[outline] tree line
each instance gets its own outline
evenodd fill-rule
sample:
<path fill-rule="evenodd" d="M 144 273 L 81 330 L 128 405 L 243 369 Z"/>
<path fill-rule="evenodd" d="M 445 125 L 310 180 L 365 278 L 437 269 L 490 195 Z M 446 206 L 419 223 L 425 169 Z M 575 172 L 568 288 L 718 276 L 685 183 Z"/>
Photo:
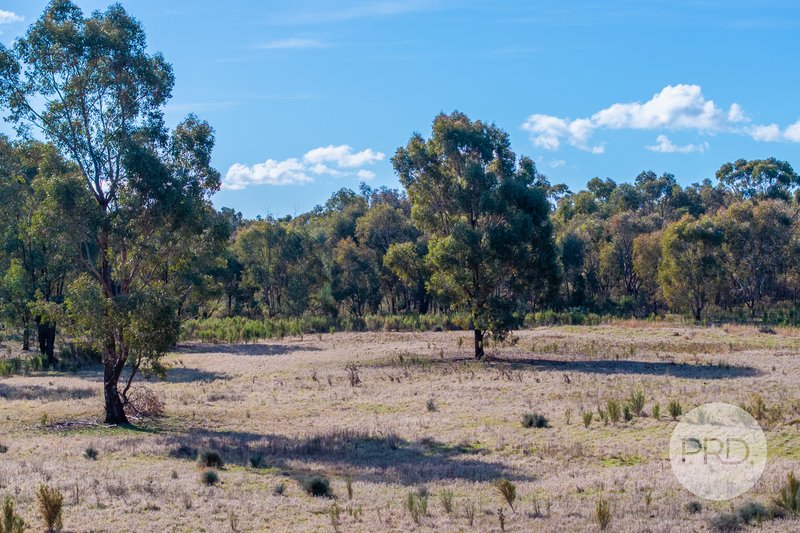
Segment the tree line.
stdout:
<path fill-rule="evenodd" d="M 172 130 L 164 124 L 163 110 L 175 82 L 171 67 L 160 54 L 149 54 L 142 25 L 117 4 L 87 16 L 69 0 L 53 0 L 25 35 L 8 48 L 0 46 L 0 103 L 17 129 L 17 138 L 0 137 L 0 312 L 7 330 L 18 334 L 25 350 L 35 340 L 47 364 L 54 365 L 56 339 L 95 350 L 103 361 L 106 422 L 126 424 L 127 393 L 137 372 L 164 373 L 160 358 L 177 343 L 181 321 L 188 318 L 233 317 L 267 318 L 323 316 L 357 322 L 370 314 L 466 313 L 475 335 L 474 354 L 482 358 L 485 335 L 500 339 L 523 323 L 526 313 L 550 309 L 645 317 L 672 312 L 702 320 L 711 314 L 727 318 L 794 317 L 800 284 L 795 266 L 800 258 L 798 214 L 800 179 L 788 163 L 774 159 L 735 162 L 723 165 L 712 179 L 682 187 L 671 174 L 640 173 L 631 183 L 593 177 L 580 192 L 549 181 L 528 157 L 516 157 L 506 131 L 458 112 L 436 116 L 428 138 L 415 133 L 391 160 L 403 189 L 361 187 L 336 191 L 324 204 L 296 217 L 246 219 L 232 208 L 214 209 L 210 199 L 220 186 L 220 174 L 210 165 L 215 135 L 210 125 L 191 114 Z"/>

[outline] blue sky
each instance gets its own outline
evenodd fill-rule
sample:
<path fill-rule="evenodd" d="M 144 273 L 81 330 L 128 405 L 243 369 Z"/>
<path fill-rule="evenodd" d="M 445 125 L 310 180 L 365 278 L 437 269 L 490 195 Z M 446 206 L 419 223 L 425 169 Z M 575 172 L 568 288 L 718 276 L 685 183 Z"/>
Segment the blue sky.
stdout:
<path fill-rule="evenodd" d="M 225 187 L 215 198 L 215 205 L 238 208 L 247 216 L 296 214 L 312 208 L 341 186 L 356 189 L 363 179 L 373 186 L 399 186 L 388 159 L 415 131 L 428 134 L 436 113 L 456 109 L 496 124 L 510 133 L 515 152 L 533 157 L 543 173 L 577 191 L 594 175 L 627 181 L 643 170 L 670 171 L 684 184 L 710 177 L 724 161 L 777 156 L 800 168 L 800 73 L 796 59 L 800 44 L 800 4 L 792 1 L 608 1 L 580 2 L 404 0 L 349 1 L 129 0 L 121 3 L 145 25 L 151 50 L 161 51 L 174 66 L 177 84 L 166 115 L 172 124 L 191 111 L 212 123 L 218 135 L 214 163 L 226 178 Z M 0 40 L 9 45 L 43 11 L 44 0 L 0 0 Z M 86 12 L 107 6 L 109 1 L 77 1 Z"/>

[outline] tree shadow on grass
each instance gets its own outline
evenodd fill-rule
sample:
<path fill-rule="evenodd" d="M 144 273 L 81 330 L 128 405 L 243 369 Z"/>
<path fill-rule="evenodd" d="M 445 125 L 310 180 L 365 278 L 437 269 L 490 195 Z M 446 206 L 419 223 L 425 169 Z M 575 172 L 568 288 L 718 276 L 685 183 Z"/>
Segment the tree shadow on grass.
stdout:
<path fill-rule="evenodd" d="M 28 400 L 59 401 L 83 399 L 93 397 L 97 395 L 99 391 L 91 388 L 77 388 L 58 386 L 49 387 L 37 385 L 12 385 L 0 383 L 0 399 L 4 399 L 9 401 Z"/>
<path fill-rule="evenodd" d="M 230 344 L 217 344 L 199 343 L 197 344 L 185 344 L 177 346 L 177 353 L 192 354 L 206 354 L 210 355 L 219 354 L 223 354 L 249 356 L 271 356 L 288 355 L 298 352 L 318 351 L 320 348 L 308 345 L 265 344 L 248 344 L 244 343 Z"/>
<path fill-rule="evenodd" d="M 494 358 L 494 362 L 510 364 L 513 368 L 547 371 L 576 372 L 598 374 L 617 374 L 669 376 L 687 379 L 728 379 L 759 376 L 763 373 L 756 368 L 745 366 L 720 366 L 685 364 L 660 361 L 602 360 L 567 361 L 550 359 L 534 358 Z"/>
<path fill-rule="evenodd" d="M 170 383 L 180 383 L 209 382 L 219 380 L 228 380 L 232 377 L 225 373 L 180 366 L 174 366 L 167 370 L 165 382 Z M 161 380 L 155 377 L 148 377 L 145 381 L 153 382 Z"/>
<path fill-rule="evenodd" d="M 532 476 L 495 462 L 482 460 L 473 447 L 454 447 L 429 439 L 413 442 L 406 441 L 392 434 L 385 435 L 351 430 L 339 430 L 302 438 L 241 432 L 218 432 L 192 429 L 184 435 L 165 437 L 161 443 L 168 448 L 170 457 L 190 459 L 196 458 L 198 449 L 211 449 L 219 452 L 226 463 L 242 466 L 252 466 L 252 461 L 264 466 L 280 468 L 285 475 L 301 479 L 314 472 L 308 467 L 301 466 L 303 462 L 325 465 L 325 471 L 359 480 L 378 483 L 390 482 L 407 486 L 448 479 L 459 479 L 473 481 L 488 481 L 504 478 L 520 481 L 533 480 Z"/>

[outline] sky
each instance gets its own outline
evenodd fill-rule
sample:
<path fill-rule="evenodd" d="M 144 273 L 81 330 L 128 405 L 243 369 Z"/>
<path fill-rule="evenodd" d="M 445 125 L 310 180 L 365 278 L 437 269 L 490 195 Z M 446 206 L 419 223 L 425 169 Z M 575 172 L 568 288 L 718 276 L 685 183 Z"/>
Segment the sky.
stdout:
<path fill-rule="evenodd" d="M 775 156 L 800 168 L 800 71 L 798 67 L 800 3 L 789 0 L 664 1 L 386 0 L 363 1 L 123 0 L 122 5 L 145 26 L 150 50 L 162 52 L 175 69 L 176 85 L 165 115 L 172 126 L 190 111 L 209 121 L 217 133 L 213 163 L 223 176 L 223 189 L 213 197 L 216 207 L 231 206 L 248 217 L 294 215 L 308 211 L 342 186 L 357 190 L 359 185 L 400 187 L 389 159 L 416 131 L 428 137 L 433 119 L 440 112 L 462 111 L 472 118 L 492 122 L 509 133 L 515 153 L 532 157 L 552 183 L 565 183 L 575 192 L 594 176 L 629 182 L 641 171 L 672 172 L 683 185 L 709 178 L 727 161 Z M 0 42 L 10 45 L 43 12 L 45 0 L 0 0 Z M 75 0 L 87 13 L 108 7 L 109 1 Z"/>

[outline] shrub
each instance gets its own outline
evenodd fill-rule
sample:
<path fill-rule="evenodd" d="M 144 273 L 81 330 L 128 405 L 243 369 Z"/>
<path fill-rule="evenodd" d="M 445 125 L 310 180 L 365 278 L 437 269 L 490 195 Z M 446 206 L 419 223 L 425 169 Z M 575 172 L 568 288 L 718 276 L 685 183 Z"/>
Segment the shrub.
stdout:
<path fill-rule="evenodd" d="M 39 512 L 42 519 L 48 532 L 60 531 L 63 526 L 62 518 L 63 496 L 59 490 L 45 485 L 40 485 L 36 494 Z"/>
<path fill-rule="evenodd" d="M 98 451 L 94 448 L 90 446 L 85 449 L 83 454 L 85 459 L 92 460 L 96 460 L 98 457 Z"/>
<path fill-rule="evenodd" d="M 632 420 L 633 416 L 630 405 L 626 403 L 623 407 L 623 420 L 628 421 Z"/>
<path fill-rule="evenodd" d="M 583 425 L 584 423 L 585 428 L 589 428 L 591 424 L 593 418 L 593 414 L 591 411 L 587 411 L 582 413 Z"/>
<path fill-rule="evenodd" d="M 549 427 L 549 422 L 546 417 L 538 413 L 528 413 L 523 415 L 522 422 L 523 427 L 530 428 L 545 428 Z"/>
<path fill-rule="evenodd" d="M 618 400 L 607 400 L 606 409 L 607 413 L 610 420 L 612 424 L 616 425 L 620 421 L 621 415 L 621 406 Z"/>
<path fill-rule="evenodd" d="M 598 406 L 597 408 L 598 414 L 603 422 L 604 425 L 607 426 L 609 421 L 608 415 L 607 411 Z"/>
<path fill-rule="evenodd" d="M 756 502 L 749 502 L 740 508 L 738 512 L 739 517 L 744 524 L 749 525 L 760 525 L 764 520 L 768 520 L 770 518 L 770 514 L 767 508 L 763 504 Z"/>
<path fill-rule="evenodd" d="M 673 420 L 677 420 L 677 418 L 683 414 L 683 409 L 681 404 L 679 400 L 670 400 L 668 407 L 668 411 Z"/>
<path fill-rule="evenodd" d="M 2 444 L 0 444 L 0 454 L 4 454 L 7 453 L 8 449 L 8 447 Z"/>
<path fill-rule="evenodd" d="M 742 525 L 739 516 L 733 513 L 722 513 L 710 519 L 709 523 L 713 529 L 721 533 L 725 533 L 734 532 L 740 530 Z"/>
<path fill-rule="evenodd" d="M 427 515 L 428 495 L 426 489 L 420 489 L 415 492 L 413 491 L 409 491 L 406 498 L 405 503 L 406 510 L 407 510 L 416 524 L 420 524 L 421 518 Z"/>
<path fill-rule="evenodd" d="M 659 403 L 657 403 L 653 406 L 652 411 L 652 416 L 655 420 L 659 420 L 660 418 L 660 407 Z"/>
<path fill-rule="evenodd" d="M 330 481 L 324 476 L 317 475 L 306 478 L 302 482 L 303 489 L 310 495 L 316 497 L 332 497 L 330 486 Z"/>
<path fill-rule="evenodd" d="M 279 483 L 274 487 L 273 492 L 274 494 L 279 496 L 284 494 L 286 487 L 285 483 L 280 482 L 282 483 Z"/>
<path fill-rule="evenodd" d="M 214 450 L 210 450 L 206 449 L 201 452 L 198 457 L 198 462 L 201 467 L 210 468 L 222 468 L 224 465 L 224 463 L 220 453 Z"/>
<path fill-rule="evenodd" d="M 495 487 L 497 491 L 501 494 L 512 510 L 515 512 L 513 504 L 516 498 L 516 487 L 514 483 L 507 479 L 500 479 L 495 483 Z"/>
<path fill-rule="evenodd" d="M 182 445 L 172 449 L 168 453 L 169 457 L 179 459 L 195 460 L 198 456 L 198 452 L 196 448 L 186 445 Z"/>
<path fill-rule="evenodd" d="M 23 533 L 26 527 L 24 520 L 16 514 L 16 512 L 13 501 L 7 495 L 4 501 L 2 517 L 0 517 L 0 533 Z"/>
<path fill-rule="evenodd" d="M 259 454 L 255 454 L 250 456 L 248 461 L 251 467 L 257 469 L 262 467 L 264 462 L 263 460 L 263 456 Z"/>
<path fill-rule="evenodd" d="M 472 527 L 474 526 L 474 522 L 476 511 L 476 505 L 473 501 L 468 501 L 463 504 L 465 515 L 468 521 L 469 526 Z"/>
<path fill-rule="evenodd" d="M 601 498 L 597 501 L 595 509 L 595 522 L 597 523 L 601 530 L 607 529 L 612 520 L 610 504 L 607 500 Z"/>
<path fill-rule="evenodd" d="M 696 514 L 702 512 L 702 504 L 698 501 L 694 500 L 687 503 L 685 507 L 686 511 L 691 514 Z"/>
<path fill-rule="evenodd" d="M 448 489 L 443 489 L 440 493 L 440 501 L 446 513 L 449 514 L 453 511 L 453 494 L 452 490 Z"/>
<path fill-rule="evenodd" d="M 773 498 L 773 502 L 778 508 L 782 509 L 795 516 L 800 516 L 800 483 L 793 472 L 788 472 L 786 484 L 780 490 L 777 496 Z"/>
<path fill-rule="evenodd" d="M 346 481 L 346 491 L 348 495 L 348 500 L 352 500 L 353 496 L 353 489 L 352 478 L 348 476 L 345 481 Z"/>
<path fill-rule="evenodd" d="M 206 470 L 201 474 L 201 479 L 202 483 L 208 486 L 212 486 L 216 485 L 219 481 L 219 476 L 216 471 L 212 470 Z"/>
<path fill-rule="evenodd" d="M 344 368 L 348 373 L 348 377 L 351 387 L 357 387 L 361 382 L 358 367 L 354 363 L 350 363 Z"/>
<path fill-rule="evenodd" d="M 429 398 L 426 403 L 426 407 L 428 412 L 435 412 L 437 409 L 434 398 Z"/>
<path fill-rule="evenodd" d="M 638 388 L 630 394 L 629 400 L 630 407 L 634 414 L 638 417 L 643 416 L 644 411 L 645 399 L 645 395 L 642 389 Z"/>

